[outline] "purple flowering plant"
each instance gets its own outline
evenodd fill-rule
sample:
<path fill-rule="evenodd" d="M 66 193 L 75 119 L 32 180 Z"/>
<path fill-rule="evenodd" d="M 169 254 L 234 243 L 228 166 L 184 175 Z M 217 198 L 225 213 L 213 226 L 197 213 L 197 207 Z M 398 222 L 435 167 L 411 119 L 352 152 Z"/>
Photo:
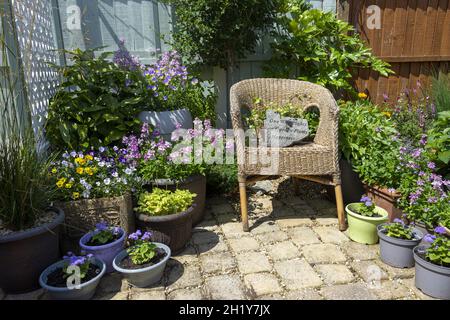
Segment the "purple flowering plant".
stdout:
<path fill-rule="evenodd" d="M 365 195 L 361 197 L 359 205 L 356 209 L 358 214 L 359 213 L 363 216 L 370 217 L 374 217 L 378 216 L 378 214 L 375 209 L 376 209 L 376 207 L 372 199 Z"/>
<path fill-rule="evenodd" d="M 133 159 L 127 157 L 128 150 L 115 147 L 99 147 L 98 149 L 92 148 L 86 152 L 77 151 L 63 152 L 60 157 L 53 162 L 50 170 L 50 174 L 57 188 L 57 196 L 60 200 L 65 201 L 106 197 L 115 197 L 140 188 L 141 180 L 137 173 L 137 162 Z"/>
<path fill-rule="evenodd" d="M 387 236 L 400 239 L 410 240 L 414 239 L 414 223 L 408 224 L 403 220 L 398 218 L 396 218 L 393 222 L 388 224 L 383 227 L 383 231 Z"/>
<path fill-rule="evenodd" d="M 137 230 L 128 236 L 128 246 L 127 251 L 130 258 L 134 265 L 142 265 L 147 263 L 151 261 L 155 257 L 157 253 L 156 251 L 157 247 L 152 241 L 152 233 L 147 231 L 143 233 L 141 230 Z"/>
<path fill-rule="evenodd" d="M 442 227 L 436 227 L 434 230 L 434 235 L 429 234 L 424 237 L 424 239 L 429 245 L 425 250 L 425 256 L 427 260 L 434 264 L 446 267 L 450 267 L 450 239 L 447 232 L 446 228 Z"/>
<path fill-rule="evenodd" d="M 95 246 L 104 245 L 112 242 L 120 238 L 122 234 L 122 230 L 116 226 L 110 226 L 105 222 L 101 222 L 96 224 L 95 228 L 92 232 L 92 236 L 90 240 L 86 243 L 91 246 Z"/>
<path fill-rule="evenodd" d="M 63 258 L 65 262 L 63 269 L 65 279 L 75 273 L 75 270 L 73 269 L 70 270 L 69 267 L 78 267 L 80 271 L 80 277 L 81 279 L 85 278 L 86 275 L 89 269 L 90 265 L 93 261 L 94 256 L 91 254 L 77 256 L 71 252 L 68 252 Z"/>
<path fill-rule="evenodd" d="M 438 225 L 439 221 L 444 220 L 450 216 L 450 202 L 449 191 L 450 181 L 445 179 L 440 175 L 436 173 L 436 166 L 434 162 L 430 160 L 428 153 L 423 149 L 426 139 L 422 139 L 418 147 L 400 147 L 400 158 L 401 162 L 398 169 L 403 173 L 399 189 L 402 196 L 398 201 L 398 205 L 407 215 L 409 220 L 423 222 L 428 228 L 432 228 Z"/>

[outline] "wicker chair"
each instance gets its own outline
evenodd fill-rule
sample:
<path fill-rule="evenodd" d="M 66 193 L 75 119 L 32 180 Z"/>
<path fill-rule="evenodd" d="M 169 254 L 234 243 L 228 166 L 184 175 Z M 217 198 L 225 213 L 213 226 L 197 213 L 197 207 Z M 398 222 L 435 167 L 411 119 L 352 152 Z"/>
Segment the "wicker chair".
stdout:
<path fill-rule="evenodd" d="M 323 87 L 312 83 L 295 80 L 263 78 L 242 81 L 232 86 L 230 96 L 232 122 L 236 140 L 240 197 L 242 222 L 244 231 L 248 231 L 248 208 L 246 190 L 246 185 L 275 176 L 292 176 L 297 183 L 298 179 L 303 179 L 334 186 L 335 190 L 339 228 L 342 232 L 346 228 L 338 159 L 338 114 L 339 110 L 336 102 L 330 91 Z M 243 107 L 251 109 L 254 98 L 260 98 L 264 104 L 271 103 L 282 104 L 291 103 L 305 110 L 312 107 L 318 108 L 320 112 L 320 121 L 314 141 L 310 143 L 285 148 L 257 147 L 246 146 L 241 112 Z M 277 161 L 276 170 L 265 168 L 263 163 L 252 160 L 258 155 L 263 153 Z"/>

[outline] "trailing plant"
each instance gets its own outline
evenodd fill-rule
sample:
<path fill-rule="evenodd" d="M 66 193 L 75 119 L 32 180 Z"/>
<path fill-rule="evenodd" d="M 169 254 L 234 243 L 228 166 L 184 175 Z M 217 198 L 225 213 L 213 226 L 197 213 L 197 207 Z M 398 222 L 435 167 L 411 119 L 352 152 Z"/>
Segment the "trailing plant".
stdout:
<path fill-rule="evenodd" d="M 99 246 L 107 244 L 112 242 L 116 240 L 121 236 L 122 230 L 118 227 L 112 227 L 108 226 L 106 222 L 103 222 L 96 224 L 96 228 L 92 231 L 92 236 L 89 241 L 88 244 L 90 246 Z"/>
<path fill-rule="evenodd" d="M 136 232 L 131 234 L 128 236 L 129 244 L 128 249 L 127 247 L 127 252 L 133 264 L 138 265 L 142 265 L 150 262 L 157 254 L 157 246 L 151 242 L 152 234 L 151 232 L 144 232 L 143 235 L 141 230 L 136 230 Z"/>
<path fill-rule="evenodd" d="M 277 13 L 277 5 L 279 1 L 267 0 L 268 1 L 250 0 L 165 0 L 169 4 L 174 5 L 176 20 L 174 29 L 172 45 L 178 51 L 189 61 L 196 65 L 217 66 L 226 69 L 234 67 L 238 60 L 253 52 L 256 45 L 266 31 L 272 27 Z"/>
<path fill-rule="evenodd" d="M 441 227 L 436 227 L 434 230 L 437 235 L 432 235 L 428 234 L 424 239 L 426 242 L 431 243 L 429 247 L 425 249 L 425 256 L 427 260 L 434 264 L 446 267 L 450 267 L 450 238 L 444 236 L 447 232 Z"/>
<path fill-rule="evenodd" d="M 400 141 L 398 133 L 389 113 L 372 104 L 367 100 L 359 100 L 356 102 L 351 102 L 341 103 L 340 113 L 339 136 L 340 148 L 345 158 L 350 161 L 354 169 L 359 175 L 362 181 L 368 185 L 373 186 L 391 188 L 395 189 L 399 187 L 402 172 L 398 170 L 400 159 L 399 153 Z"/>
<path fill-rule="evenodd" d="M 138 128 L 140 124 L 138 117 L 139 112 L 145 109 L 149 102 L 146 98 L 148 93 L 142 72 L 126 70 L 107 60 L 110 53 L 102 53 L 96 59 L 94 55 L 97 49 L 91 49 L 84 51 L 77 49 L 73 51 L 65 51 L 71 55 L 72 64 L 64 67 L 54 66 L 61 74 L 63 79 L 59 89 L 50 101 L 48 113 L 48 120 L 45 127 L 48 139 L 53 146 L 61 150 L 68 149 L 85 150 L 92 146 L 97 147 L 114 144 L 119 141 L 125 134 Z"/>
<path fill-rule="evenodd" d="M 132 159 L 127 158 L 127 151 L 114 146 L 113 148 L 101 147 L 98 150 L 92 149 L 86 152 L 64 152 L 57 160 L 53 162 L 49 171 L 57 190 L 57 197 L 61 200 L 65 201 L 106 197 L 114 197 L 119 196 L 137 189 L 141 186 L 141 178 L 137 175 L 136 162 Z"/>
<path fill-rule="evenodd" d="M 300 107 L 291 103 L 280 105 L 272 103 L 267 104 L 267 105 L 263 103 L 262 99 L 258 98 L 255 98 L 247 116 L 244 117 L 244 120 L 246 127 L 257 130 L 263 128 L 266 117 L 266 110 L 272 110 L 280 114 L 280 116 L 285 117 L 299 118 L 304 119 L 308 121 L 309 135 L 312 139 L 315 135 L 319 124 L 320 115 L 318 110 L 314 109 L 304 110 Z"/>
<path fill-rule="evenodd" d="M 411 225 L 405 224 L 405 222 L 401 219 L 396 218 L 393 223 L 390 223 L 384 226 L 383 229 L 384 232 L 387 236 L 400 239 L 409 240 L 413 240 L 414 238 L 414 227 Z"/>
<path fill-rule="evenodd" d="M 389 64 L 375 57 L 351 25 L 344 21 L 338 19 L 334 13 L 311 8 L 310 4 L 303 0 L 285 0 L 277 19 L 277 28 L 272 33 L 274 41 L 271 45 L 273 52 L 271 59 L 263 65 L 265 76 L 284 78 L 294 78 L 320 84 L 335 92 L 341 89 L 353 92 L 352 81 L 352 71 L 356 68 L 370 69 L 379 72 L 383 77 L 393 72 L 389 69 Z"/>
<path fill-rule="evenodd" d="M 68 252 L 66 256 L 63 257 L 65 263 L 63 268 L 64 278 L 67 278 L 78 272 L 75 270 L 79 270 L 80 279 L 84 279 L 88 273 L 90 265 L 93 261 L 94 256 L 92 254 L 88 254 L 84 256 L 79 256 L 75 255 L 71 252 Z M 77 269 L 73 268 L 76 267 Z"/>
<path fill-rule="evenodd" d="M 193 204 L 193 200 L 196 194 L 186 190 L 178 189 L 174 191 L 166 190 L 158 188 L 154 188 L 151 192 L 144 192 L 139 195 L 138 206 L 135 210 L 138 212 L 154 216 L 160 216 L 180 213 L 185 211 Z"/>

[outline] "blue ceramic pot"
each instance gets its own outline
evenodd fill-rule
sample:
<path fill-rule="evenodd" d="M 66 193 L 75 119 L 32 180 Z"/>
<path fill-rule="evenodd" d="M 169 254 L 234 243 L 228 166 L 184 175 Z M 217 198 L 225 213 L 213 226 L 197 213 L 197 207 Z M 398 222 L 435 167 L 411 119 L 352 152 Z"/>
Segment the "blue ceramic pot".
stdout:
<path fill-rule="evenodd" d="M 106 265 L 106 274 L 114 271 L 112 264 L 115 257 L 119 252 L 123 250 L 124 247 L 126 234 L 123 229 L 120 229 L 121 237 L 115 241 L 104 245 L 96 246 L 90 246 L 86 245 L 92 237 L 92 231 L 86 234 L 79 240 L 79 244 L 82 250 L 86 252 L 86 254 L 93 254 L 97 258 L 101 259 Z"/>
<path fill-rule="evenodd" d="M 94 295 L 97 287 L 100 281 L 106 270 L 106 266 L 104 262 L 98 258 L 94 258 L 93 263 L 101 269 L 100 273 L 94 278 L 84 283 L 80 284 L 78 288 L 56 287 L 51 286 L 47 285 L 48 276 L 54 271 L 60 268 L 63 268 L 66 262 L 62 260 L 51 265 L 41 273 L 39 280 L 40 285 L 48 292 L 50 297 L 55 300 L 86 300 L 91 299 Z"/>

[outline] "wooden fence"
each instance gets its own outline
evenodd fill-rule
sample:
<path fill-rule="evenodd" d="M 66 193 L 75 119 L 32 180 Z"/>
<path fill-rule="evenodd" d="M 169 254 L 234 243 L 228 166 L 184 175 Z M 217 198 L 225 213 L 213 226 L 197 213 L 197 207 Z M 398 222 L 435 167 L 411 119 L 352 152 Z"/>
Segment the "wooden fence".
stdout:
<path fill-rule="evenodd" d="M 382 102 L 384 93 L 388 95 L 391 101 L 397 97 L 405 88 L 415 88 L 418 80 L 424 84 L 429 83 L 432 73 L 438 71 L 449 72 L 450 52 L 450 0 L 351 0 L 349 4 L 349 21 L 357 27 L 363 37 L 373 49 L 375 55 L 390 63 L 395 73 L 387 78 L 381 77 L 376 72 L 360 71 L 355 75 L 356 85 L 360 91 L 367 91 L 374 102 Z M 377 8 L 373 9 L 373 5 L 378 6 L 380 15 L 380 29 L 373 28 L 376 24 Z"/>

